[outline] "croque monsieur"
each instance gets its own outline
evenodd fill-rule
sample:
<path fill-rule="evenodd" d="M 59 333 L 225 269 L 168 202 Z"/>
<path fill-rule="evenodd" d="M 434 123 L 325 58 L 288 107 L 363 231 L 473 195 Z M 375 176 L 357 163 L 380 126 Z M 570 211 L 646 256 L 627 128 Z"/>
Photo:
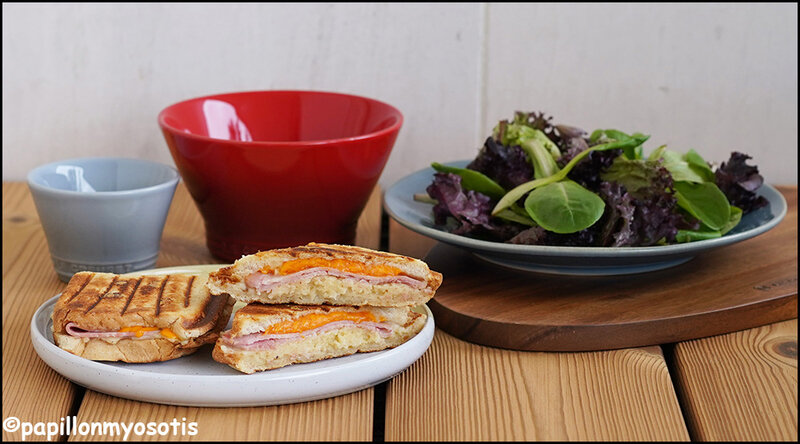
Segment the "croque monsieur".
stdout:
<path fill-rule="evenodd" d="M 226 294 L 211 295 L 205 286 L 207 275 L 180 274 L 126 277 L 108 273 L 81 272 L 74 275 L 55 305 L 52 317 L 55 344 L 73 354 L 92 360 L 140 363 L 170 360 L 192 353 L 205 344 L 215 342 L 221 330 L 227 325 L 234 301 Z"/>
<path fill-rule="evenodd" d="M 260 302 L 268 304 L 289 303 L 311 305 L 329 304 L 333 305 L 403 307 L 423 304 L 431 298 L 442 281 L 442 275 L 432 270 L 422 261 L 409 257 L 351 246 L 310 243 L 304 246 L 266 251 L 243 257 L 230 266 L 209 274 L 208 287 L 213 294 L 227 293 L 242 302 Z"/>
<path fill-rule="evenodd" d="M 242 372 L 247 373 L 277 368 L 296 363 L 305 363 L 363 352 L 376 351 L 398 346 L 417 334 L 425 324 L 426 316 L 406 307 L 333 306 L 325 305 L 308 306 L 291 304 L 271 305 L 253 302 L 240 309 L 234 316 L 231 330 L 222 333 L 213 351 L 213 358 Z"/>

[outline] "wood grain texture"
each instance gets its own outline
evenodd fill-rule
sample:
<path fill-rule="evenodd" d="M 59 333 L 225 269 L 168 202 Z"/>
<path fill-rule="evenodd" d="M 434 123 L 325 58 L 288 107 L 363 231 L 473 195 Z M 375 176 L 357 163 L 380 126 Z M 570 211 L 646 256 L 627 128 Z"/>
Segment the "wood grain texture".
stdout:
<path fill-rule="evenodd" d="M 355 243 L 360 246 L 377 250 L 380 248 L 382 222 L 382 189 L 377 185 L 374 189 L 358 223 Z"/>
<path fill-rule="evenodd" d="M 437 329 L 432 346 L 424 356 L 405 372 L 388 383 L 386 398 L 386 441 L 581 440 L 689 440 L 664 359 L 658 347 L 586 353 L 549 353 L 508 351 L 469 344 Z"/>
<path fill-rule="evenodd" d="M 797 343 L 797 319 L 754 329 L 677 344 L 674 350 L 677 383 L 693 439 L 704 441 L 797 441 L 798 402 Z"/>
<path fill-rule="evenodd" d="M 26 183 L 3 183 L 3 417 L 15 416 L 24 421 L 56 421 L 69 414 L 73 400 L 85 390 L 72 384 L 45 365 L 33 351 L 28 333 L 30 320 L 37 307 L 65 287 L 53 272 L 45 239 Z M 287 406 L 222 409 L 177 407 L 130 401 L 87 390 L 76 416 L 82 421 L 170 421 L 174 418 L 198 422 L 199 433 L 192 439 L 205 440 L 371 440 L 373 431 L 372 425 L 374 390 L 370 388 L 353 394 L 330 399 Z M 219 262 L 207 251 L 202 220 L 184 185 L 180 184 L 176 191 L 162 238 L 161 250 L 157 265 L 161 267 Z M 358 244 L 370 247 L 380 245 L 380 190 L 375 189 L 359 221 Z M 21 439 L 20 433 L 4 433 L 4 439 Z M 114 440 L 113 436 L 94 437 Z"/>
<path fill-rule="evenodd" d="M 4 183 L 2 199 L 3 205 L 3 232 L 2 341 L 2 385 L 3 419 L 14 416 L 27 422 L 56 421 L 67 415 L 75 397 L 79 391 L 75 386 L 51 369 L 39 359 L 32 346 L 29 333 L 31 319 L 36 309 L 45 301 L 63 289 L 64 285 L 55 275 L 46 242 L 26 183 Z M 9 433 L 3 429 L 3 440 L 22 440 L 21 432 Z M 45 436 L 29 436 L 27 440 L 44 440 Z"/>
<path fill-rule="evenodd" d="M 661 271 L 625 276 L 599 277 L 557 276 L 517 272 L 486 264 L 463 250 L 441 244 L 433 248 L 425 258 L 430 267 L 444 274 L 444 282 L 429 305 L 436 318 L 437 326 L 459 338 L 479 344 L 519 350 L 546 351 L 588 351 L 654 345 L 693 339 L 750 328 L 797 317 L 797 188 L 783 188 L 789 207 L 786 218 L 773 229 L 752 239 L 699 255 L 685 264 Z"/>
<path fill-rule="evenodd" d="M 425 257 L 430 250 L 437 244 L 437 241 L 414 232 L 404 227 L 394 220 L 390 218 L 389 223 L 389 249 L 391 252 L 421 259 Z"/>
<path fill-rule="evenodd" d="M 162 267 L 184 265 L 207 264 L 222 263 L 223 261 L 213 256 L 208 249 L 206 245 L 204 222 L 184 183 L 181 181 L 176 190 L 167 218 L 161 241 L 157 267 Z"/>
<path fill-rule="evenodd" d="M 180 427 L 174 435 L 172 429 L 165 435 L 132 435 L 130 440 L 175 441 L 295 441 L 368 441 L 372 439 L 372 416 L 374 392 L 370 389 L 338 397 L 318 401 L 279 406 L 238 408 L 206 408 L 171 406 L 125 400 L 88 390 L 76 419 L 80 422 L 105 421 L 170 423 L 175 419 L 178 424 L 186 424 L 187 433 L 190 423 L 196 423 L 197 434 L 184 434 Z M 69 437 L 71 441 L 96 441 L 115 440 L 114 435 L 86 436 L 77 435 Z"/>

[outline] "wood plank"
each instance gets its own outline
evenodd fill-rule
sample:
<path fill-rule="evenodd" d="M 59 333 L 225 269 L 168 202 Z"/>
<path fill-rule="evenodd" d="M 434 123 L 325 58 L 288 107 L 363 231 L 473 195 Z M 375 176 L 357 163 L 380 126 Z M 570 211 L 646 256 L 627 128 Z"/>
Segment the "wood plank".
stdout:
<path fill-rule="evenodd" d="M 126 400 L 88 390 L 78 415 L 78 421 L 105 421 L 170 423 L 175 419 L 180 424 L 186 424 L 186 435 L 179 427 L 174 435 L 172 429 L 164 436 L 132 435 L 128 440 L 209 441 L 240 441 L 247 440 L 270 441 L 368 441 L 372 439 L 373 390 L 364 390 L 344 396 L 317 401 L 280 406 L 237 408 L 203 408 L 162 405 Z M 120 437 L 102 435 L 94 436 L 72 435 L 69 439 L 73 441 L 93 441 L 120 440 Z M 197 434 L 191 435 L 190 423 L 195 423 Z"/>
<path fill-rule="evenodd" d="M 749 441 L 797 441 L 798 402 L 797 343 L 797 319 L 758 328 L 677 344 L 674 350 L 677 384 L 693 439 L 704 441 L 744 440 Z"/>
<path fill-rule="evenodd" d="M 389 251 L 400 254 L 421 259 L 425 257 L 430 250 L 438 243 L 433 239 L 414 232 L 404 227 L 394 220 L 390 218 L 389 223 Z"/>
<path fill-rule="evenodd" d="M 355 244 L 367 248 L 378 250 L 380 247 L 382 223 L 382 189 L 377 185 L 374 189 L 358 223 Z"/>
<path fill-rule="evenodd" d="M 64 285 L 56 276 L 49 256 L 47 244 L 26 183 L 3 183 L 3 222 L 2 351 L 2 380 L 3 418 L 16 417 L 23 422 L 57 421 L 68 414 L 79 389 L 47 366 L 36 354 L 31 344 L 29 332 L 31 319 L 35 310 L 45 301 L 63 289 Z M 3 429 L 3 440 L 22 440 L 22 432 L 9 433 Z M 27 440 L 44 440 L 45 436 L 28 436 Z"/>
<path fill-rule="evenodd" d="M 432 346 L 425 355 L 405 372 L 388 383 L 386 398 L 386 441 L 577 440 L 689 440 L 664 358 L 659 347 L 583 353 L 518 352 L 473 345 L 437 330 Z"/>
<path fill-rule="evenodd" d="M 176 190 L 167 218 L 162 236 L 159 255 L 156 266 L 161 267 L 184 265 L 223 263 L 223 261 L 212 256 L 206 245 L 204 222 L 184 183 L 181 181 Z"/>

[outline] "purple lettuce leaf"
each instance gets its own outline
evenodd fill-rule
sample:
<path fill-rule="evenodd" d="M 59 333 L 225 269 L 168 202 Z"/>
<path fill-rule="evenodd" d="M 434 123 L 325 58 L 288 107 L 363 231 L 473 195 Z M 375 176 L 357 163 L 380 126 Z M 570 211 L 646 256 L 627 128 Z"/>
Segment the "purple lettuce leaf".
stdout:
<path fill-rule="evenodd" d="M 633 220 L 636 209 L 633 199 L 630 194 L 626 192 L 625 187 L 617 183 L 603 182 L 599 188 L 599 195 L 606 203 L 606 208 L 605 213 L 600 222 L 601 226 L 599 240 L 600 246 L 610 246 L 617 247 L 634 245 L 638 238 L 637 234 L 634 230 L 633 225 Z"/>
<path fill-rule="evenodd" d="M 472 235 L 478 237 L 487 237 L 501 241 L 508 240 L 524 228 L 520 225 L 499 221 L 490 217 L 493 204 L 489 196 L 470 190 L 465 191 L 461 185 L 461 177 L 451 173 L 436 173 L 432 184 L 426 188 L 428 195 L 439 202 L 433 207 L 434 221 L 437 225 L 446 226 L 449 218 L 453 218 L 457 224 L 450 232 L 461 235 Z"/>
<path fill-rule="evenodd" d="M 600 175 L 613 164 L 614 160 L 622 154 L 622 149 L 615 149 L 604 151 L 593 151 L 570 171 L 567 177 L 588 189 L 597 192 L 602 181 Z M 569 140 L 562 151 L 562 156 L 558 161 L 558 165 L 561 169 L 578 154 L 589 148 L 589 146 L 585 139 L 575 138 Z"/>
<path fill-rule="evenodd" d="M 466 167 L 480 172 L 492 179 L 505 189 L 509 190 L 523 183 L 533 179 L 533 168 L 524 151 L 518 146 L 507 147 L 497 142 L 489 136 L 477 157 Z"/>
<path fill-rule="evenodd" d="M 630 245 L 643 246 L 649 246 L 657 244 L 662 239 L 669 243 L 674 243 L 679 227 L 685 225 L 684 218 L 678 211 L 677 199 L 673 191 L 673 179 L 668 170 L 658 165 L 656 169 L 657 174 L 652 176 L 651 187 L 637 190 L 637 196 L 633 197 L 633 201 L 636 208 L 633 216 L 632 229 L 637 235 L 636 242 Z"/>
<path fill-rule="evenodd" d="M 600 238 L 598 245 L 619 247 L 626 246 L 652 246 L 663 240 L 669 243 L 674 242 L 679 229 L 697 225 L 697 221 L 689 221 L 678 211 L 677 200 L 672 190 L 674 181 L 668 171 L 657 162 L 627 161 L 644 170 L 635 176 L 639 179 L 630 182 L 636 185 L 635 193 L 629 192 L 624 184 L 610 179 L 600 184 L 598 193 L 606 203 L 606 211 L 599 222 L 602 226 Z"/>
<path fill-rule="evenodd" d="M 738 152 L 732 152 L 729 160 L 722 163 L 715 173 L 717 185 L 726 196 L 731 204 L 743 210 L 743 213 L 746 214 L 756 209 L 766 206 L 769 202 L 762 196 L 758 196 L 755 192 L 763 183 L 763 177 L 759 174 L 757 166 L 746 165 L 746 161 L 752 156 Z"/>

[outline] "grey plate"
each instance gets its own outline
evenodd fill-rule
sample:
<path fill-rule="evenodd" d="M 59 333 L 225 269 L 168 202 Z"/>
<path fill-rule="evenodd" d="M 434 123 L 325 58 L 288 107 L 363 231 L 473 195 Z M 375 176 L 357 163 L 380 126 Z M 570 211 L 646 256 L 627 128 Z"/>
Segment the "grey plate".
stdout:
<path fill-rule="evenodd" d="M 631 274 L 658 270 L 678 265 L 688 261 L 701 252 L 722 247 L 754 237 L 775 227 L 784 217 L 787 211 L 787 204 L 783 196 L 774 187 L 764 184 L 758 192 L 769 201 L 769 205 L 745 216 L 736 228 L 720 238 L 680 244 L 646 247 L 574 247 L 518 245 L 480 240 L 449 233 L 433 224 L 432 205 L 414 201 L 413 194 L 424 192 L 432 180 L 434 171 L 431 167 L 402 178 L 385 192 L 384 206 L 389 215 L 406 228 L 436 240 L 468 250 L 481 259 L 508 268 L 554 274 L 577 275 L 608 275 Z M 459 161 L 448 164 L 463 167 L 470 161 Z"/>

